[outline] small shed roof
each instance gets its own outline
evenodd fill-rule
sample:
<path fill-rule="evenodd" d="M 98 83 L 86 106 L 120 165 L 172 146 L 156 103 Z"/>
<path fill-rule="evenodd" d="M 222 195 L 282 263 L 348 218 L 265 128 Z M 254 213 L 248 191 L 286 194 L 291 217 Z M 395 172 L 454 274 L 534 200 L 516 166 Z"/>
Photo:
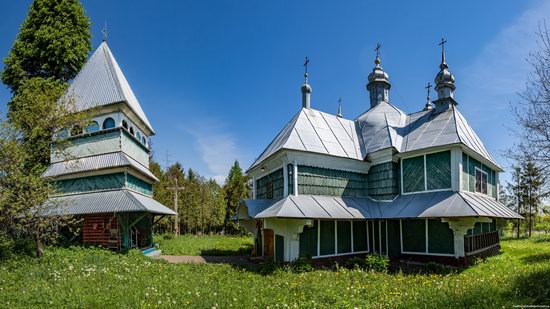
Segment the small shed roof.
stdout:
<path fill-rule="evenodd" d="M 244 200 L 237 215 L 238 219 L 283 218 L 337 219 L 395 219 L 418 218 L 441 218 L 464 217 L 523 218 L 493 198 L 472 193 L 464 192 L 442 191 L 398 196 L 393 202 L 380 202 L 367 198 L 355 198 L 320 196 L 307 195 L 289 196 L 283 198 L 271 200 Z"/>
<path fill-rule="evenodd" d="M 55 197 L 50 198 L 47 202 L 44 213 L 45 216 L 77 215 L 103 213 L 140 212 L 148 212 L 161 215 L 175 215 L 176 213 L 171 209 L 154 200 L 153 198 L 128 190 L 116 190 L 112 191 L 95 192 Z"/>

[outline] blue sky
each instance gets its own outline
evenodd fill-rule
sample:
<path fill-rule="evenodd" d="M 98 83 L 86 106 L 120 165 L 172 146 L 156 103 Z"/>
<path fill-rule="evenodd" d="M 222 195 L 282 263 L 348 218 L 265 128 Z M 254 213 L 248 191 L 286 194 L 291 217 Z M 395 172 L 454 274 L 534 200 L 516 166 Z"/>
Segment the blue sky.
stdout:
<path fill-rule="evenodd" d="M 336 113 L 338 97 L 343 97 L 344 117 L 353 119 L 369 107 L 365 83 L 373 65 L 375 44 L 380 41 L 382 65 L 391 78 L 391 102 L 408 113 L 420 110 L 425 102 L 425 85 L 433 80 L 438 70 L 440 50 L 437 44 L 443 35 L 447 40 L 447 62 L 456 79 L 455 97 L 462 112 L 490 151 L 505 168 L 508 164 L 500 154 L 514 143 L 508 132 L 513 123 L 509 106 L 518 100 L 517 92 L 523 88 L 530 68 L 524 59 L 536 48 L 535 35 L 540 19 L 550 19 L 550 1 L 306 1 L 176 1 L 82 0 L 91 20 L 94 50 L 101 41 L 101 29 L 106 20 L 108 27 L 108 43 L 157 133 L 152 140 L 156 159 L 161 163 L 180 161 L 184 167 L 191 167 L 203 175 L 223 180 L 232 162 L 237 159 L 247 168 L 301 106 L 300 86 L 303 80 L 303 61 L 306 55 L 310 58 L 310 83 L 313 89 L 312 108 L 331 113 Z M 6 57 L 30 4 L 30 0 L 0 0 L 3 11 L 0 21 L 0 55 Z M 0 87 L 1 110 L 10 97 L 9 91 Z"/>

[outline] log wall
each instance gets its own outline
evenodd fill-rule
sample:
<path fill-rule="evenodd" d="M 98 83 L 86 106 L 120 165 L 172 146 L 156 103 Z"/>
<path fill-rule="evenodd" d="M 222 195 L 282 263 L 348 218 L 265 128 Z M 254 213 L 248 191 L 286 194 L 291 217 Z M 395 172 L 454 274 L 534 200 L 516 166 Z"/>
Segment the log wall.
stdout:
<path fill-rule="evenodd" d="M 85 244 L 97 245 L 116 250 L 120 250 L 120 231 L 117 219 L 115 215 L 111 213 L 106 214 L 97 214 L 84 216 L 82 234 L 82 242 Z"/>

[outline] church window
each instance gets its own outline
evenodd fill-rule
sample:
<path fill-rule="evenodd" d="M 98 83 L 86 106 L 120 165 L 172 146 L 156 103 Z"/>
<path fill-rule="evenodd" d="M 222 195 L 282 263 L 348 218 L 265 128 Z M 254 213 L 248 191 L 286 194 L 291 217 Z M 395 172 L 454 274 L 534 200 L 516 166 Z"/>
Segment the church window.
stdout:
<path fill-rule="evenodd" d="M 136 137 L 139 142 L 141 139 L 141 134 L 138 132 L 136 132 Z"/>
<path fill-rule="evenodd" d="M 95 132 L 99 130 L 99 125 L 96 121 L 92 121 L 87 125 L 86 130 L 87 133 Z"/>
<path fill-rule="evenodd" d="M 116 127 L 115 126 L 115 122 L 112 117 L 111 119 L 110 117 L 104 120 L 102 128 L 104 129 L 108 129 Z"/>
<path fill-rule="evenodd" d="M 132 136 L 134 136 L 134 131 L 133 126 L 132 128 L 131 126 L 129 131 Z"/>
<path fill-rule="evenodd" d="M 69 136 L 69 132 L 68 129 L 64 128 L 65 129 L 60 130 L 58 133 L 57 137 L 63 139 L 63 138 L 67 138 Z"/>
<path fill-rule="evenodd" d="M 141 141 L 143 145 L 146 145 L 147 143 L 146 144 L 146 140 L 145 136 L 142 136 Z"/>
<path fill-rule="evenodd" d="M 124 119 L 122 122 L 123 129 L 124 127 L 127 131 L 128 129 L 128 125 L 126 121 Z"/>
<path fill-rule="evenodd" d="M 403 159 L 402 163 L 403 183 L 403 192 L 406 193 L 427 191 L 448 190 L 451 188 L 451 172 L 450 151 L 444 151 L 415 157 Z"/>
<path fill-rule="evenodd" d="M 488 173 L 485 172 L 478 168 L 476 168 L 475 173 L 475 178 L 476 182 L 475 187 L 475 191 L 479 193 L 487 194 L 487 185 Z"/>
<path fill-rule="evenodd" d="M 78 125 L 74 125 L 71 130 L 71 136 L 73 136 L 77 135 L 82 134 L 82 128 Z"/>

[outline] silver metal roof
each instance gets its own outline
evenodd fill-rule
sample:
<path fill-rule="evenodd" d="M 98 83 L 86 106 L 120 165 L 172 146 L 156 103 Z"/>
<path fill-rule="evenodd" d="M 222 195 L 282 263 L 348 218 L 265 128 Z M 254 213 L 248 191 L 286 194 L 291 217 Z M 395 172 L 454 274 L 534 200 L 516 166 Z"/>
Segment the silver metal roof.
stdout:
<path fill-rule="evenodd" d="M 359 134 L 362 139 L 365 150 L 367 154 L 382 149 L 393 147 L 399 150 L 403 139 L 401 128 L 405 127 L 406 119 L 406 114 L 388 102 L 383 101 L 378 104 L 357 118 L 356 122 L 357 122 L 359 129 Z"/>
<path fill-rule="evenodd" d="M 383 101 L 360 116 L 354 121 L 310 109 L 302 109 L 285 127 L 269 145 L 250 168 L 254 167 L 281 149 L 289 149 L 306 151 L 362 160 L 370 153 L 387 148 L 394 148 L 401 153 L 434 147 L 461 143 L 484 158 L 496 168 L 502 170 L 498 163 L 489 153 L 477 135 L 456 107 L 452 106 L 447 110 L 441 111 L 436 108 L 407 115 L 395 107 L 390 103 Z"/>
<path fill-rule="evenodd" d="M 129 84 L 121 70 L 106 42 L 104 40 L 87 62 L 81 71 L 77 75 L 68 89 L 64 97 L 74 100 L 77 110 L 86 110 L 92 108 L 119 102 L 126 102 L 130 108 L 143 122 L 150 131 L 154 133 L 154 131 Z"/>
<path fill-rule="evenodd" d="M 489 197 L 471 193 L 446 191 L 444 192 L 436 192 L 406 195 L 400 196 L 391 202 L 379 202 L 366 198 L 346 198 L 308 195 L 288 196 L 284 198 L 272 200 L 246 200 L 240 205 L 237 215 L 238 219 L 282 218 L 341 219 L 382 219 L 427 218 L 476 217 L 507 218 L 523 218 L 499 202 Z"/>
<path fill-rule="evenodd" d="M 250 168 L 252 168 L 276 152 L 281 149 L 288 149 L 306 151 L 360 160 L 364 157 L 354 122 L 349 120 L 315 110 L 303 108 L 292 119 L 269 145 Z"/>
<path fill-rule="evenodd" d="M 110 191 L 87 193 L 49 198 L 47 204 L 51 207 L 46 207 L 45 216 L 76 215 L 101 213 L 140 212 L 148 212 L 161 215 L 176 215 L 174 211 L 156 201 L 150 197 L 128 190 L 117 190 Z"/>
<path fill-rule="evenodd" d="M 116 152 L 112 153 L 86 157 L 65 161 L 53 163 L 49 166 L 47 170 L 43 173 L 42 177 L 55 177 L 64 175 L 110 168 L 129 166 L 135 169 L 155 181 L 159 181 L 157 177 L 147 168 L 123 152 Z"/>

